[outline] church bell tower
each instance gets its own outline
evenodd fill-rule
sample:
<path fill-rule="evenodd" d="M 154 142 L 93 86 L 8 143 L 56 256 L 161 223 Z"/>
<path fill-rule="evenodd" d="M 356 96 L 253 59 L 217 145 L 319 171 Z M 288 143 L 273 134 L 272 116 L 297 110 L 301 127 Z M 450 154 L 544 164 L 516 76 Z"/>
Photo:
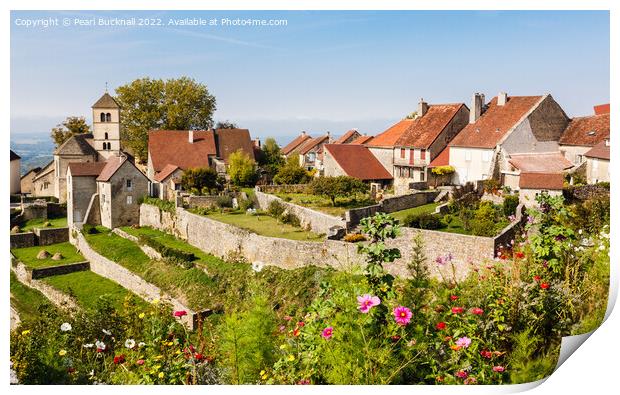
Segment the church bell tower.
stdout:
<path fill-rule="evenodd" d="M 118 155 L 120 152 L 120 107 L 113 97 L 109 95 L 106 88 L 106 91 L 100 99 L 92 106 L 93 116 L 93 139 L 94 147 L 101 156 L 106 159 L 113 155 Z"/>

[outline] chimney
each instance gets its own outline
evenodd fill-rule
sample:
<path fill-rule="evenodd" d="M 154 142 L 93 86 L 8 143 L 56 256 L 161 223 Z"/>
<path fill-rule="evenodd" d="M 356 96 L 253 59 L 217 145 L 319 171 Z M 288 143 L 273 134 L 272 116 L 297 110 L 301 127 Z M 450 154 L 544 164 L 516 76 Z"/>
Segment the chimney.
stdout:
<path fill-rule="evenodd" d="M 260 138 L 255 138 L 253 142 L 255 147 L 259 149 L 261 148 L 261 143 Z"/>
<path fill-rule="evenodd" d="M 469 123 L 475 123 L 482 114 L 482 110 L 485 103 L 485 98 L 484 94 L 479 93 L 475 93 L 472 97 L 472 101 L 470 111 L 470 119 Z"/>
<path fill-rule="evenodd" d="M 304 137 L 307 135 L 306 132 L 307 131 L 302 131 L 301 135 Z"/>
<path fill-rule="evenodd" d="M 425 115 L 429 108 L 428 103 L 425 102 L 423 98 L 421 98 L 419 103 L 418 105 L 418 109 L 417 113 L 418 117 L 421 117 Z"/>
<path fill-rule="evenodd" d="M 499 106 L 503 106 L 506 104 L 507 100 L 507 93 L 503 92 L 501 92 L 498 94 L 497 101 L 497 105 Z"/>
<path fill-rule="evenodd" d="M 327 141 L 328 145 L 329 144 L 332 142 L 331 135 L 330 131 L 326 131 Z"/>
<path fill-rule="evenodd" d="M 194 132 L 193 130 L 189 130 L 188 135 L 188 140 L 190 144 L 194 143 L 195 139 L 194 141 Z"/>
<path fill-rule="evenodd" d="M 610 147 L 610 139 L 605 139 L 604 141 L 606 142 L 604 143 L 606 147 Z"/>

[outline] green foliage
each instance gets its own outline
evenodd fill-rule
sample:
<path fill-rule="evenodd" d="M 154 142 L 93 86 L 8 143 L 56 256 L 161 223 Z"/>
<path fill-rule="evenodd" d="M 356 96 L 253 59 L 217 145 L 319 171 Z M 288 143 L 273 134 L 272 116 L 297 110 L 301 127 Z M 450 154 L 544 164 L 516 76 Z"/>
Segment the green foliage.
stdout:
<path fill-rule="evenodd" d="M 440 229 L 446 226 L 441 220 L 441 216 L 433 214 L 427 213 L 420 214 L 408 214 L 403 221 L 404 226 L 424 229 L 435 230 Z"/>
<path fill-rule="evenodd" d="M 455 168 L 452 166 L 447 165 L 445 166 L 437 166 L 433 168 L 432 167 L 431 173 L 435 175 L 440 176 L 452 174 L 455 172 Z"/>
<path fill-rule="evenodd" d="M 515 215 L 516 213 L 517 206 L 519 205 L 519 197 L 516 195 L 505 195 L 504 198 L 503 207 L 503 211 L 504 215 L 508 217 L 508 216 Z"/>
<path fill-rule="evenodd" d="M 145 235 L 140 235 L 138 238 L 139 242 L 152 248 L 156 251 L 160 253 L 162 257 L 171 258 L 178 260 L 182 262 L 190 262 L 196 260 L 197 258 L 193 253 L 180 250 L 166 245 L 153 238 L 149 237 Z"/>
<path fill-rule="evenodd" d="M 368 238 L 370 242 L 367 244 L 358 244 L 357 248 L 358 252 L 366 256 L 366 263 L 365 274 L 367 279 L 375 294 L 381 296 L 386 295 L 393 280 L 393 277 L 385 272 L 383 264 L 393 262 L 401 256 L 399 248 L 388 248 L 385 244 L 386 240 L 396 238 L 400 232 L 400 226 L 397 220 L 385 213 L 378 213 L 371 217 L 364 218 L 360 222 L 361 230 Z"/>
<path fill-rule="evenodd" d="M 471 230 L 473 235 L 491 237 L 496 235 L 496 225 L 498 217 L 498 214 L 492 203 L 488 202 L 481 202 L 478 209 L 475 211 L 474 216 L 471 222 Z"/>
<path fill-rule="evenodd" d="M 228 162 L 228 167 L 227 171 L 231 181 L 234 185 L 241 186 L 253 186 L 256 182 L 258 178 L 258 174 L 256 170 L 256 163 L 248 154 L 241 150 L 239 150 L 229 155 Z"/>
<path fill-rule="evenodd" d="M 238 198 L 239 209 L 244 212 L 254 207 L 254 203 L 252 199 L 246 199 Z"/>
<path fill-rule="evenodd" d="M 301 225 L 301 220 L 294 213 L 290 212 L 286 212 L 280 217 L 281 221 L 285 224 L 288 224 L 295 227 L 300 227 Z"/>
<path fill-rule="evenodd" d="M 223 121 L 218 121 L 216 124 L 214 128 L 217 129 L 237 129 L 238 127 L 239 126 L 235 123 L 231 121 L 227 120 Z"/>
<path fill-rule="evenodd" d="M 116 99 L 123 111 L 121 119 L 121 135 L 123 142 L 141 162 L 146 163 L 147 157 L 148 134 L 149 130 L 206 130 L 212 126 L 216 103 L 215 97 L 209 92 L 207 86 L 187 77 L 174 78 L 165 80 L 145 77 L 137 79 L 116 89 Z"/>
<path fill-rule="evenodd" d="M 232 196 L 228 195 L 224 195 L 222 196 L 218 196 L 216 200 L 216 205 L 221 209 L 228 208 L 232 208 L 233 206 L 233 200 Z"/>
<path fill-rule="evenodd" d="M 90 128 L 86 121 L 84 117 L 71 116 L 66 118 L 66 120 L 52 129 L 51 133 L 51 137 L 54 142 L 56 147 L 58 147 L 66 141 L 75 135 L 88 133 L 90 132 Z"/>
<path fill-rule="evenodd" d="M 333 206 L 335 206 L 337 197 L 342 197 L 368 192 L 368 186 L 362 181 L 353 177 L 345 176 L 329 177 L 321 176 L 312 180 L 309 185 L 309 189 L 312 194 L 328 197 L 331 201 Z"/>
<path fill-rule="evenodd" d="M 310 181 L 311 178 L 308 172 L 299 164 L 299 160 L 296 154 L 289 157 L 284 165 L 280 167 L 275 175 L 273 180 L 275 184 L 284 185 L 304 184 Z"/>
<path fill-rule="evenodd" d="M 267 172 L 269 179 L 273 178 L 284 164 L 285 160 L 283 156 L 280 148 L 273 137 L 268 137 L 262 145 L 258 159 L 258 164 Z"/>
<path fill-rule="evenodd" d="M 176 206 L 174 201 L 163 200 L 158 198 L 143 196 L 138 203 L 143 204 L 147 204 L 155 206 L 164 211 L 171 213 L 176 213 Z"/>
<path fill-rule="evenodd" d="M 96 226 L 89 224 L 84 224 L 82 230 L 84 233 L 89 234 L 94 234 L 99 233 L 99 231 Z"/>
<path fill-rule="evenodd" d="M 559 353 L 559 344 L 555 347 L 550 349 L 538 357 L 535 354 L 540 342 L 538 337 L 534 335 L 530 329 L 525 329 L 524 331 L 517 333 L 513 336 L 513 349 L 509 359 L 509 364 L 511 368 L 510 381 L 515 384 L 526 383 L 537 381 L 549 376 L 554 370 L 557 364 Z"/>
<path fill-rule="evenodd" d="M 273 217 L 277 219 L 279 219 L 284 212 L 285 211 L 285 207 L 280 201 L 276 200 L 272 200 L 269 204 L 267 212 Z"/>
<path fill-rule="evenodd" d="M 499 181 L 495 179 L 488 179 L 483 181 L 483 188 L 485 192 L 490 193 L 495 193 L 500 189 L 501 185 Z"/>
<path fill-rule="evenodd" d="M 181 180 L 182 188 L 187 191 L 196 190 L 201 191 L 205 190 L 208 194 L 213 190 L 218 189 L 217 178 L 217 174 L 215 170 L 211 168 L 201 168 L 191 168 L 184 171 Z"/>

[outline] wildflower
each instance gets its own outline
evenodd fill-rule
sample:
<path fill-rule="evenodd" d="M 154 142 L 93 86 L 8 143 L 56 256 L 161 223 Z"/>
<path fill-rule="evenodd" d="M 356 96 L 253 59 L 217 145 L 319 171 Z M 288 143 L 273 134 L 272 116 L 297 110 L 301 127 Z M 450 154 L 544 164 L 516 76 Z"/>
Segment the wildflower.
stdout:
<path fill-rule="evenodd" d="M 521 251 L 519 251 L 515 253 L 515 257 L 518 259 L 520 259 L 524 258 L 525 254 Z"/>
<path fill-rule="evenodd" d="M 262 380 L 263 378 L 263 380 L 267 378 L 267 374 L 265 370 L 261 370 L 259 374 L 261 378 Z"/>
<path fill-rule="evenodd" d="M 21 332 L 21 335 L 24 336 L 28 335 L 31 331 L 29 330 L 25 330 Z"/>
<path fill-rule="evenodd" d="M 406 307 L 402 306 L 401 306 L 394 308 L 393 313 L 395 320 L 398 325 L 403 326 L 407 325 L 410 321 L 412 317 L 412 313 L 410 309 Z"/>
<path fill-rule="evenodd" d="M 455 373 L 455 375 L 456 377 L 464 379 L 468 377 L 468 373 L 464 370 L 459 370 L 459 371 Z"/>
<path fill-rule="evenodd" d="M 505 367 L 501 366 L 495 366 L 491 369 L 495 372 L 500 372 L 500 373 L 505 371 Z"/>
<path fill-rule="evenodd" d="M 252 270 L 255 272 L 261 272 L 264 266 L 264 263 L 259 261 L 257 261 L 252 263 Z"/>
<path fill-rule="evenodd" d="M 309 385 L 310 383 L 311 382 L 307 379 L 302 379 L 297 382 L 298 385 Z"/>
<path fill-rule="evenodd" d="M 103 329 L 102 328 L 102 332 L 107 335 L 110 336 L 112 334 L 109 330 Z"/>
<path fill-rule="evenodd" d="M 180 310 L 178 311 L 174 311 L 173 315 L 178 318 L 188 315 L 186 314 L 188 313 L 184 310 Z"/>
<path fill-rule="evenodd" d="M 113 360 L 113 363 L 116 364 L 121 364 L 125 362 L 125 356 L 124 354 L 120 354 L 122 355 L 115 356 Z"/>
<path fill-rule="evenodd" d="M 528 224 L 532 224 L 534 222 L 534 218 L 532 216 L 528 216 L 527 219 Z"/>
<path fill-rule="evenodd" d="M 139 346 L 140 348 L 145 346 L 146 344 L 143 342 L 139 342 L 138 344 L 138 348 Z"/>
<path fill-rule="evenodd" d="M 290 354 L 287 359 L 291 362 L 295 360 L 295 356 L 292 354 Z"/>
<path fill-rule="evenodd" d="M 105 351 L 106 347 L 105 343 L 97 340 L 95 343 L 96 349 L 97 347 L 97 352 L 101 352 Z"/>
<path fill-rule="evenodd" d="M 129 349 L 133 349 L 135 347 L 136 343 L 134 339 L 127 339 L 125 342 L 125 347 Z"/>
<path fill-rule="evenodd" d="M 281 344 L 279 348 L 283 350 L 287 348 L 287 345 L 285 344 Z"/>
<path fill-rule="evenodd" d="M 482 315 L 484 313 L 483 309 L 476 307 L 471 310 L 472 314 L 477 315 Z"/>
<path fill-rule="evenodd" d="M 145 313 L 141 312 L 143 313 L 141 313 L 137 316 L 141 319 L 143 319 L 145 317 Z"/>
<path fill-rule="evenodd" d="M 91 348 L 95 345 L 91 343 L 86 343 L 88 344 L 83 344 L 83 347 L 86 348 Z"/>
<path fill-rule="evenodd" d="M 161 371 L 158 375 L 159 378 L 162 379 L 164 378 L 164 373 L 162 372 Z"/>
<path fill-rule="evenodd" d="M 457 340 L 455 343 L 457 346 L 465 348 L 469 347 L 471 343 L 472 342 L 470 338 L 466 337 L 462 337 L 458 339 Z"/>
<path fill-rule="evenodd" d="M 391 336 L 391 338 L 392 342 L 396 343 L 397 342 L 401 339 L 401 336 L 397 335 L 393 335 L 395 336 Z"/>
<path fill-rule="evenodd" d="M 145 364 L 145 360 L 144 359 L 140 359 L 136 361 L 136 364 L 141 366 Z"/>
<path fill-rule="evenodd" d="M 299 321 L 297 324 L 298 327 L 304 327 L 305 325 L 306 324 L 302 321 Z"/>
<path fill-rule="evenodd" d="M 455 301 L 458 300 L 459 297 L 456 295 L 451 295 L 450 297 L 451 301 Z"/>
<path fill-rule="evenodd" d="M 372 307 L 376 306 L 380 304 L 380 298 L 376 296 L 372 296 L 368 294 L 365 294 L 361 296 L 357 296 L 358 305 L 358 309 L 363 313 L 368 313 Z"/>
<path fill-rule="evenodd" d="M 464 380 L 464 384 L 467 385 L 476 384 L 477 381 L 475 377 L 468 377 Z"/>
<path fill-rule="evenodd" d="M 539 282 L 541 279 L 541 277 L 537 275 L 536 275 L 533 277 L 534 281 Z"/>
<path fill-rule="evenodd" d="M 325 327 L 327 328 L 323 329 L 321 336 L 325 339 L 328 340 L 332 337 L 333 333 L 333 327 L 329 326 L 331 327 Z"/>
<path fill-rule="evenodd" d="M 548 289 L 549 287 L 549 283 L 545 282 L 541 282 L 540 284 L 540 288 L 543 289 Z"/>
<path fill-rule="evenodd" d="M 480 353 L 483 358 L 490 359 L 492 358 L 492 352 L 487 350 L 482 350 Z"/>
<path fill-rule="evenodd" d="M 279 328 L 279 332 L 284 332 L 286 329 L 285 325 L 280 325 Z"/>
<path fill-rule="evenodd" d="M 453 307 L 451 310 L 452 313 L 455 314 L 460 314 L 464 312 L 464 308 L 462 307 Z"/>
<path fill-rule="evenodd" d="M 300 330 L 297 328 L 296 327 L 293 331 L 293 336 L 298 337 L 300 334 Z"/>
<path fill-rule="evenodd" d="M 71 330 L 72 328 L 71 324 L 66 322 L 62 324 L 60 328 L 62 330 L 60 331 L 66 332 Z"/>
<path fill-rule="evenodd" d="M 292 319 L 292 317 L 287 315 L 285 317 L 284 315 L 284 320 L 287 321 L 291 321 Z"/>
<path fill-rule="evenodd" d="M 67 354 L 67 351 L 63 349 L 59 351 L 58 354 L 59 356 L 63 356 Z"/>
<path fill-rule="evenodd" d="M 436 324 L 436 329 L 439 330 L 444 330 L 446 327 L 446 323 L 444 322 L 440 322 Z"/>
<path fill-rule="evenodd" d="M 455 351 L 459 351 L 462 347 L 457 345 L 451 345 L 450 348 Z"/>

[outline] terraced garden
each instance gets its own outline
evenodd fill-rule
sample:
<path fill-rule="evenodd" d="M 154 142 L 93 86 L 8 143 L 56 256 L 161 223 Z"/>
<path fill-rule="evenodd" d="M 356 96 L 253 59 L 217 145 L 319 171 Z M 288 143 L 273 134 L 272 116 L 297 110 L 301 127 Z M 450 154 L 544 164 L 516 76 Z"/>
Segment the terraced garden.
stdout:
<path fill-rule="evenodd" d="M 33 269 L 42 268 L 85 261 L 84 257 L 80 254 L 72 244 L 68 242 L 64 242 L 45 246 L 36 246 L 23 248 L 13 249 L 11 251 L 19 261 L 25 264 L 28 268 Z M 48 256 L 43 259 L 38 259 L 37 256 L 42 250 L 46 251 Z M 52 258 L 56 253 L 60 253 L 62 255 L 62 259 L 58 260 L 53 260 Z"/>
<path fill-rule="evenodd" d="M 67 227 L 67 217 L 62 217 L 60 218 L 53 218 L 49 219 L 43 218 L 35 218 L 27 221 L 19 227 L 23 233 L 24 232 L 32 231 L 35 228 L 56 228 Z"/>
<path fill-rule="evenodd" d="M 21 321 L 27 321 L 36 319 L 39 315 L 39 308 L 44 305 L 52 306 L 51 302 L 42 294 L 40 292 L 25 285 L 18 280 L 14 272 L 10 269 L 10 304 L 18 313 Z"/>

